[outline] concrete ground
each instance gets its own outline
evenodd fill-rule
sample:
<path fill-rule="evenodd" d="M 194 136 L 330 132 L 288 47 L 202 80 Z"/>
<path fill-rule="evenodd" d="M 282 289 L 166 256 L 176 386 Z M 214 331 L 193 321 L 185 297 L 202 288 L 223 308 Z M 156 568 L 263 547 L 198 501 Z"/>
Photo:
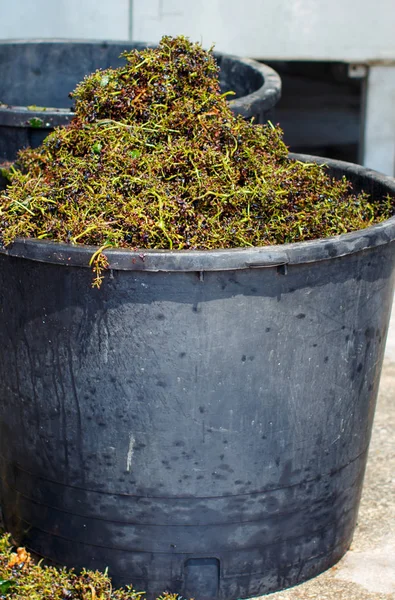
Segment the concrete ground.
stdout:
<path fill-rule="evenodd" d="M 265 597 L 276 600 L 395 600 L 395 304 L 394 306 L 386 348 L 386 352 L 372 437 L 362 499 L 359 513 L 358 524 L 351 549 L 336 566 L 310 581 L 283 592 L 279 592 Z"/>

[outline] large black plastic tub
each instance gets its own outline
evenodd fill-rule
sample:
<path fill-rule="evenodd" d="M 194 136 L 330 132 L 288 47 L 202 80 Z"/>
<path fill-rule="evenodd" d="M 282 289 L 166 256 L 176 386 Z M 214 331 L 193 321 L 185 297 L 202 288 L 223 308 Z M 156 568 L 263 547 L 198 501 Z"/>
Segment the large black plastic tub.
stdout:
<path fill-rule="evenodd" d="M 0 104 L 0 136 L 0 159 L 13 160 L 21 147 L 38 146 L 54 126 L 65 125 L 74 117 L 70 109 L 72 102 L 67 95 L 84 76 L 99 68 L 116 67 L 126 62 L 118 56 L 126 49 L 143 49 L 149 44 L 142 42 L 121 42 L 54 40 L 36 41 L 4 41 L 0 43 Z M 247 119 L 254 118 L 257 123 L 265 122 L 269 117 L 273 107 L 280 97 L 281 89 L 281 82 L 277 73 L 268 66 L 252 60 L 215 53 L 220 69 L 220 83 L 223 92 L 231 90 L 237 93 L 229 102 L 234 113 L 240 114 Z"/>
<path fill-rule="evenodd" d="M 110 269 L 100 290 L 91 289 L 90 248 L 22 239 L 0 255 L 0 476 L 5 525 L 17 541 L 36 553 L 65 565 L 103 569 L 108 567 L 116 585 L 130 583 L 152 596 L 166 589 L 199 600 L 229 600 L 267 593 L 299 583 L 334 564 L 350 546 L 357 517 L 393 293 L 395 254 L 395 222 L 395 218 L 362 231 L 307 243 L 226 251 L 108 251 Z M 349 175 L 358 187 L 376 195 L 395 194 L 394 181 L 357 166 L 327 160 L 336 176 Z"/>

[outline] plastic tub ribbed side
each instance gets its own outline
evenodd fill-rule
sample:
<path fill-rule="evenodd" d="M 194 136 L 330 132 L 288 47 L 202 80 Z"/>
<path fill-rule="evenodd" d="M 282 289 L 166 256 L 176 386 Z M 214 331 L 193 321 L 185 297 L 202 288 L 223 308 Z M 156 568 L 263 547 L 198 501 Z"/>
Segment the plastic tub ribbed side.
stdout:
<path fill-rule="evenodd" d="M 70 566 L 108 569 L 116 585 L 130 583 L 152 597 L 166 589 L 201 600 L 227 600 L 260 595 L 297 584 L 334 564 L 350 546 L 357 516 L 393 294 L 395 218 L 365 230 L 329 239 L 270 248 L 224 251 L 221 268 L 214 261 L 220 252 L 202 251 L 176 260 L 173 252 L 147 253 L 143 259 L 128 251 L 108 253 L 112 266 L 100 290 L 91 289 L 90 248 L 80 248 L 74 255 L 68 246 L 29 241 L 16 243 L 8 253 L 0 253 L 0 468 L 2 503 L 6 526 L 19 542 L 40 555 Z M 359 187 L 379 194 L 395 192 L 394 181 L 357 167 L 328 161 L 335 173 L 351 175 Z"/>

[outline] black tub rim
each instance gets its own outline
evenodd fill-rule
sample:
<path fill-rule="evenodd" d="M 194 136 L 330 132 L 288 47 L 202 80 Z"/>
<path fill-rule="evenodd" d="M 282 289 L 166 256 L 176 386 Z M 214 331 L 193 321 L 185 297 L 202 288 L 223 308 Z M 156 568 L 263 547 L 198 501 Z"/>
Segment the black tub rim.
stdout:
<path fill-rule="evenodd" d="M 389 219 L 361 230 L 329 237 L 308 241 L 277 245 L 229 249 L 207 250 L 138 250 L 102 248 L 108 260 L 110 270 L 123 271 L 173 272 L 193 272 L 238 270 L 255 268 L 283 267 L 290 265 L 310 263 L 337 258 L 386 244 L 395 240 L 395 215 Z M 96 246 L 80 245 L 72 245 L 60 242 L 25 238 L 17 238 L 14 243 L 7 248 L 0 249 L 0 254 L 46 263 L 76 267 L 91 268 L 91 257 L 100 249 Z M 339 174 L 364 178 L 384 188 L 386 193 L 395 194 L 395 179 L 353 163 L 299 154 L 290 154 L 290 157 L 305 162 L 313 162 L 326 165 Z"/>
<path fill-rule="evenodd" d="M 245 117 L 260 110 L 268 111 L 272 109 L 281 97 L 281 81 L 280 77 L 276 71 L 264 63 L 249 58 L 237 57 L 239 56 L 222 53 L 220 55 L 229 59 L 237 60 L 241 63 L 249 67 L 261 75 L 263 79 L 263 84 L 255 91 L 240 98 L 228 100 L 228 103 L 233 112 Z"/>
<path fill-rule="evenodd" d="M 254 71 L 262 80 L 262 85 L 256 90 L 240 98 L 228 100 L 228 104 L 234 113 L 247 118 L 257 111 L 270 111 L 281 97 L 281 79 L 277 72 L 267 65 L 252 59 L 215 51 L 214 55 L 237 61 Z M 71 120 L 75 115 L 70 108 L 39 107 L 35 110 L 24 106 L 19 106 L 0 103 L 0 125 L 18 127 L 31 127 L 41 129 L 46 129 L 65 124 L 65 121 Z M 97 40 L 52 38 L 45 39 L 9 39 L 1 41 L 1 45 L 27 45 L 71 44 L 75 45 L 82 44 L 94 46 L 98 44 L 105 46 L 131 44 L 140 49 L 156 46 L 151 42 L 128 40 Z M 32 120 L 41 120 L 41 124 L 29 125 Z"/>

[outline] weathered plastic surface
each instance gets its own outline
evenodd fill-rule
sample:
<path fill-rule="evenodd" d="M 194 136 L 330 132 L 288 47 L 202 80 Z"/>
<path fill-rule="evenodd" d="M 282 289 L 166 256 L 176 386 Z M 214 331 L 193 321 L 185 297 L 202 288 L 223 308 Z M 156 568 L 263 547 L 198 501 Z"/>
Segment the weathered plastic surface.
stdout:
<path fill-rule="evenodd" d="M 143 42 L 65 41 L 48 40 L 44 41 L 9 41 L 0 43 L 0 102 L 5 104 L 0 106 L 0 159 L 13 160 L 21 147 L 38 146 L 54 126 L 67 124 L 72 118 L 73 114 L 70 109 L 72 102 L 67 95 L 84 76 L 99 68 L 116 67 L 126 62 L 118 56 L 126 49 L 142 49 L 150 44 Z M 225 92 L 231 90 L 237 94 L 229 101 L 233 111 L 247 119 L 254 118 L 257 123 L 266 122 L 271 110 L 280 97 L 281 89 L 281 82 L 277 73 L 268 66 L 249 59 L 244 59 L 221 54 L 216 54 L 221 69 L 220 74 L 221 89 Z"/>
<path fill-rule="evenodd" d="M 31 550 L 64 565 L 104 569 L 107 565 L 116 585 L 128 583 L 147 591 L 150 598 L 166 589 L 200 600 L 228 600 L 256 596 L 297 584 L 334 564 L 350 546 L 357 515 L 393 293 L 395 253 L 395 222 L 394 218 L 363 231 L 318 241 L 268 248 L 225 251 L 219 267 L 214 258 L 222 252 L 107 252 L 112 268 L 99 291 L 91 288 L 90 249 L 33 241 L 20 242 L 0 255 L 0 467 L 2 503 L 6 528 Z M 346 173 L 362 188 L 377 194 L 395 193 L 395 182 L 359 167 L 328 161 L 338 175 Z"/>

